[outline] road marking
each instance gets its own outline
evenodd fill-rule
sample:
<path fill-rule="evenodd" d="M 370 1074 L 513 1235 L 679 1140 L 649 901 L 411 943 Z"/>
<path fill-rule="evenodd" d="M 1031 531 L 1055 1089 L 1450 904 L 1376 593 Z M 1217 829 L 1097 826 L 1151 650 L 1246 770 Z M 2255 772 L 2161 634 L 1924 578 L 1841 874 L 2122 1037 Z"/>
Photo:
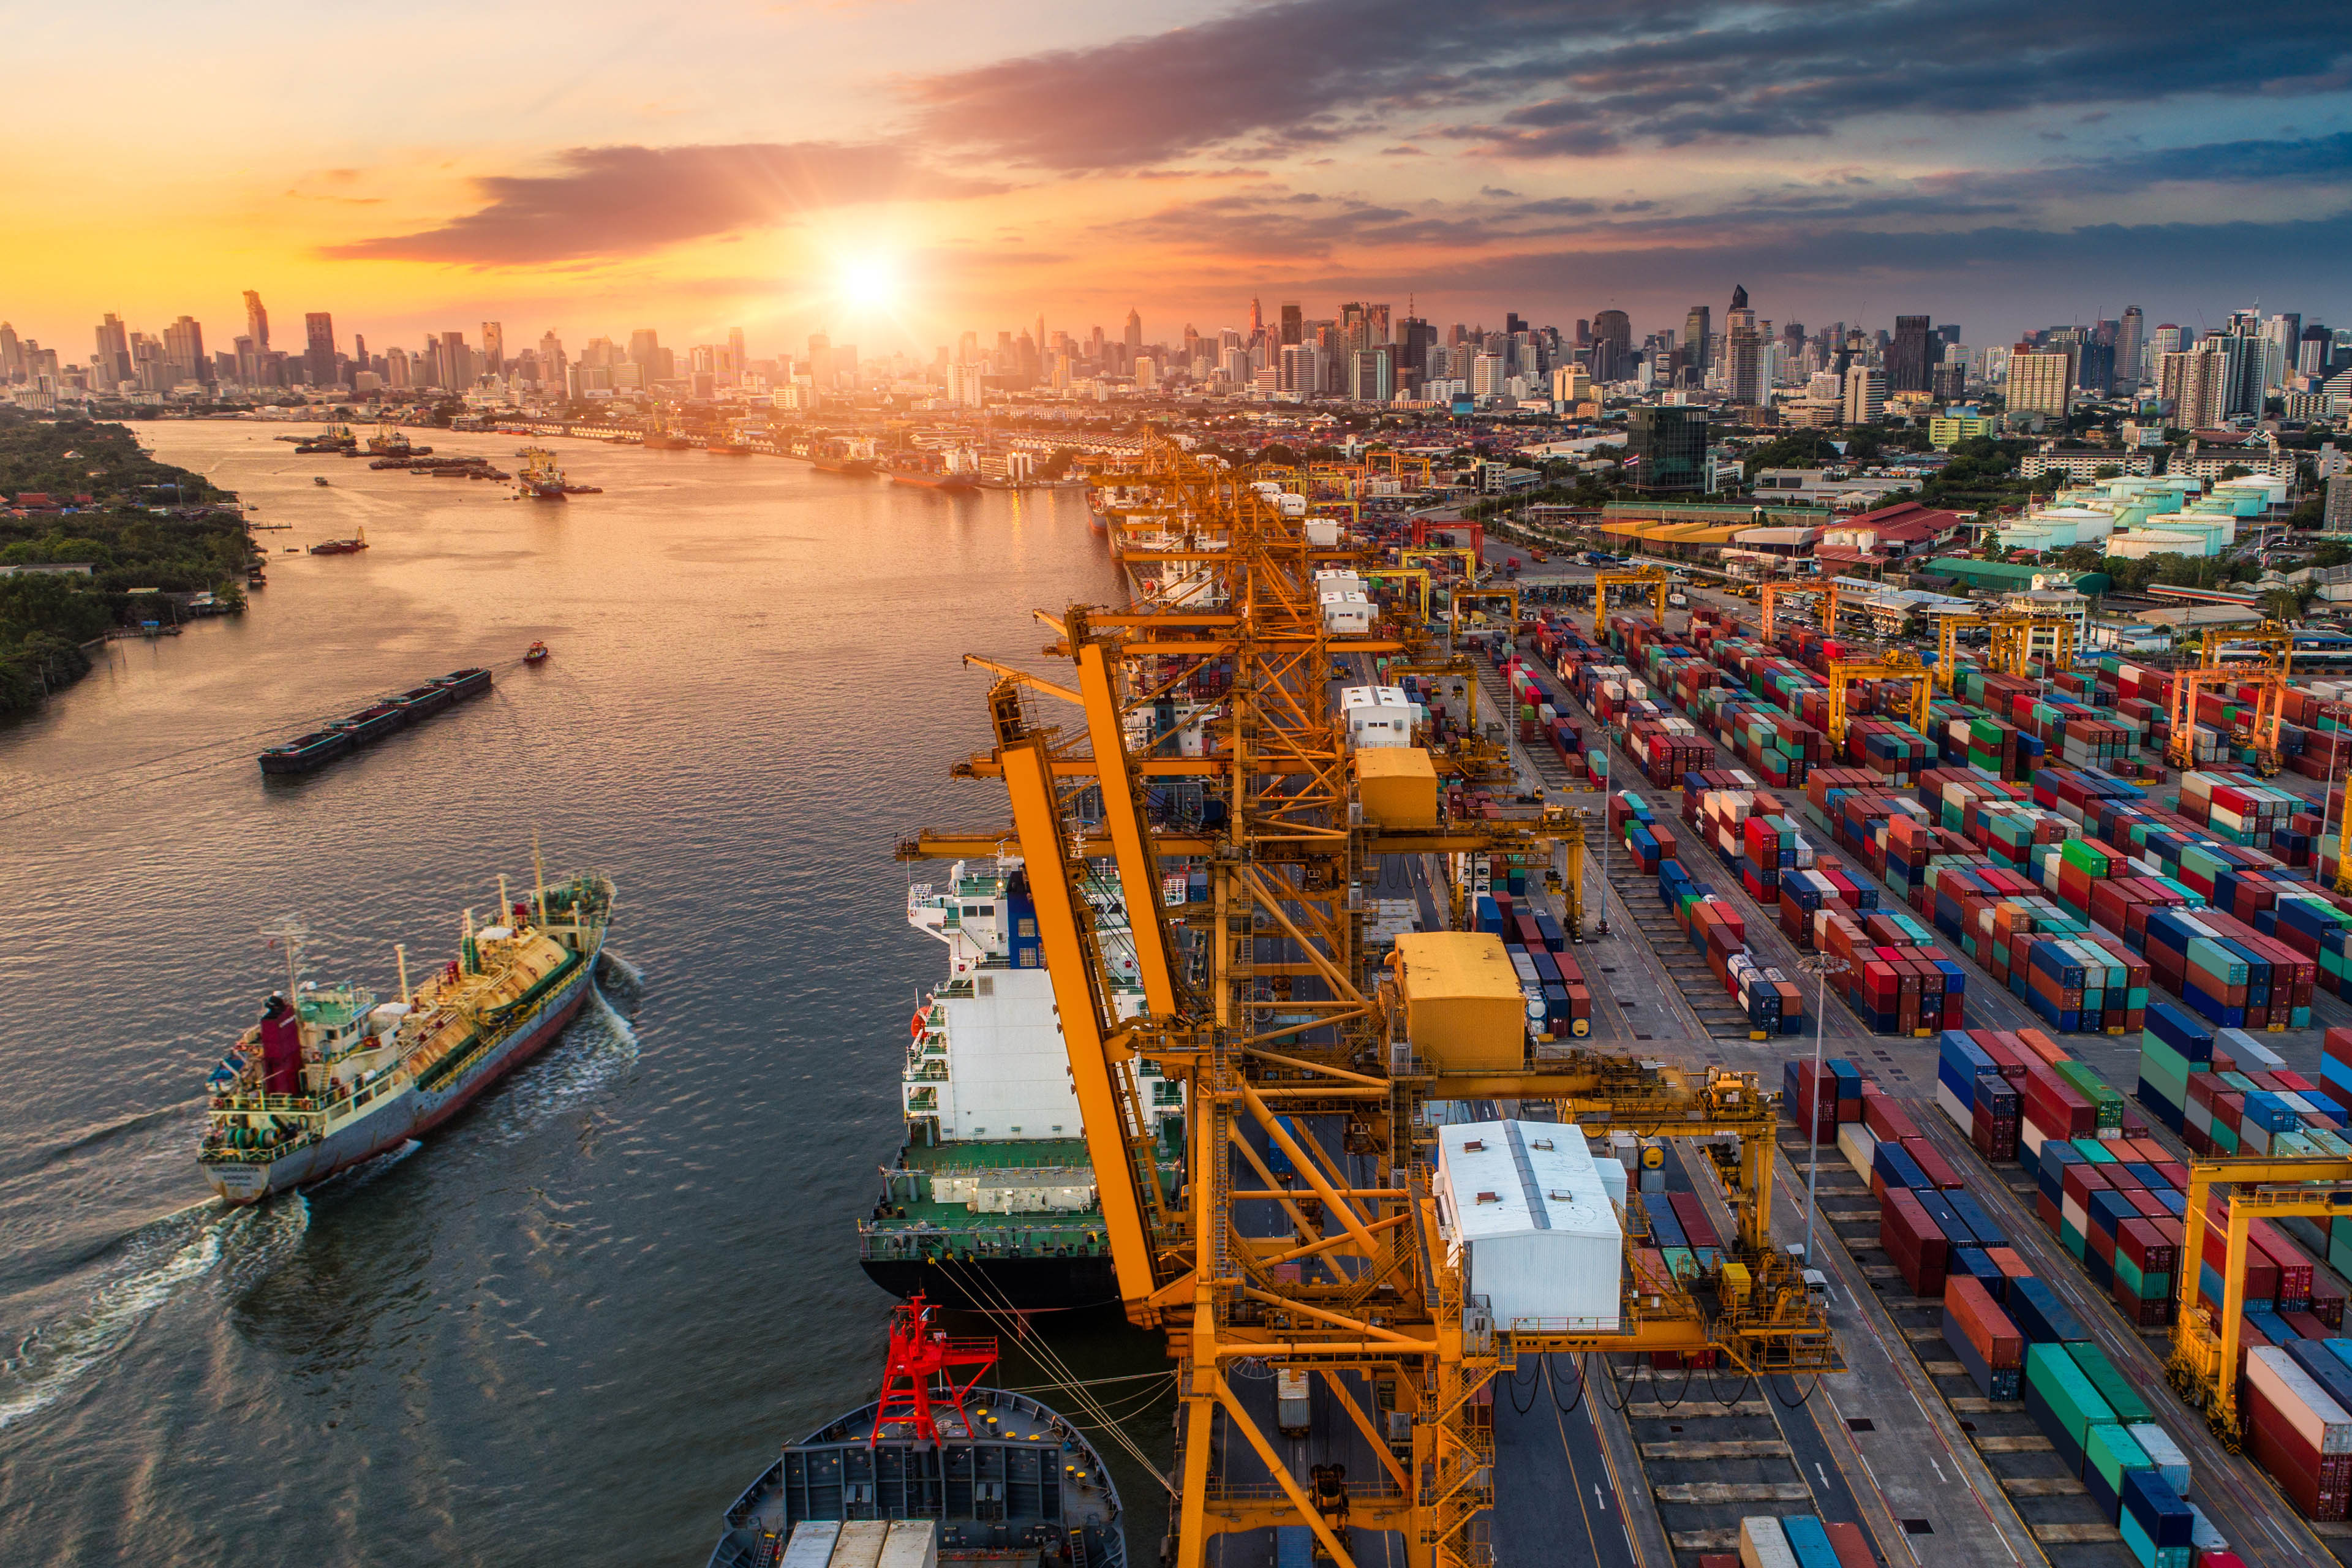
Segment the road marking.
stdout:
<path fill-rule="evenodd" d="M 1820 1478 L 1824 1493 L 1832 1489 L 1830 1481 L 1821 1462 L 1817 1460 L 1816 1465 L 1817 1475 Z"/>
<path fill-rule="evenodd" d="M 1931 1466 L 1936 1471 L 1939 1484 L 1948 1485 L 1948 1479 L 1941 1470 L 1939 1463 L 1933 1459 L 1931 1455 Z"/>
<path fill-rule="evenodd" d="M 1596 1483 L 1593 1488 L 1597 1506 L 1603 1511 L 1607 1511 L 1607 1504 L 1605 1497 Z"/>

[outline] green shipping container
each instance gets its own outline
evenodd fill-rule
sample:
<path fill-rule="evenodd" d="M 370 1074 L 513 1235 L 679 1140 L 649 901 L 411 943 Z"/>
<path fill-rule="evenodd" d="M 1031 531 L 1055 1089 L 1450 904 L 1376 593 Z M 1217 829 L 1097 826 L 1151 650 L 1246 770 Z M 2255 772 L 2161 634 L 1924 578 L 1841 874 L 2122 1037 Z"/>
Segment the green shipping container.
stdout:
<path fill-rule="evenodd" d="M 2070 1342 L 2066 1347 L 2079 1368 L 2116 1415 L 2117 1419 L 2127 1424 L 2151 1422 L 2154 1415 L 2129 1382 L 2116 1369 L 2102 1348 L 2088 1341 Z"/>
<path fill-rule="evenodd" d="M 2081 1447 L 2088 1429 L 2093 1424 L 2113 1422 L 2116 1415 L 2068 1352 L 2065 1344 L 2044 1342 L 2028 1347 L 2025 1366 L 2026 1379 L 2055 1415 L 2077 1448 Z"/>
<path fill-rule="evenodd" d="M 2150 1469 L 2156 1467 L 2122 1424 L 2105 1423 L 2088 1427 L 2084 1442 L 2084 1478 L 2095 1469 L 2113 1492 L 2121 1494 L 2124 1472 L 2133 1469 Z"/>

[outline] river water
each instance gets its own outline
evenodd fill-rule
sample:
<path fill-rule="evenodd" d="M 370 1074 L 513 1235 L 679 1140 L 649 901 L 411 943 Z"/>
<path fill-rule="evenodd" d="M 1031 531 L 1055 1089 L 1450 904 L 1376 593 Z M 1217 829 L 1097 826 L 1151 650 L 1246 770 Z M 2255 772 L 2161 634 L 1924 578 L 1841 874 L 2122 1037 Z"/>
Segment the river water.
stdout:
<path fill-rule="evenodd" d="M 1003 821 L 1002 791 L 946 777 L 951 760 L 986 744 L 982 675 L 959 668 L 962 651 L 1033 657 L 1045 638 L 1028 611 L 1113 598 L 1114 571 L 1072 492 L 947 496 L 758 458 L 554 443 L 574 480 L 605 488 L 562 505 L 508 500 L 506 489 L 295 455 L 266 425 L 167 423 L 142 429 L 161 458 L 206 473 L 257 507 L 272 577 L 247 615 L 152 643 L 116 644 L 95 672 L 0 740 L 0 1563 L 699 1563 L 725 1507 L 785 1440 L 874 1395 L 889 1301 L 856 1268 L 853 1230 L 895 1145 L 904 1019 L 944 954 L 907 925 L 896 838 L 920 824 Z M 194 1165 L 200 1079 L 285 971 L 261 928 L 290 913 L 308 923 L 305 974 L 393 988 L 395 940 L 421 968 L 454 950 L 462 907 L 492 905 L 498 873 L 526 879 L 534 825 L 552 871 L 595 863 L 622 889 L 602 994 L 555 1047 L 419 1148 L 257 1211 L 218 1207 Z M 497 669 L 495 693 L 303 781 L 263 781 L 257 746 L 433 675 L 476 663 Z M 1056 1349 L 1110 1397 L 1161 1464 L 1170 1444 L 1157 1342 L 1100 1321 L 1065 1327 Z M 1154 1550 L 1166 1511 L 1138 1466 L 1120 1464 L 1132 1556 Z M 456 436 L 434 444 L 514 466 L 515 438 Z M 364 529 L 370 550 L 337 558 L 285 552 Z M 554 649 L 543 667 L 517 663 L 533 638 Z M 1041 1381 L 1017 1352 L 1006 1380 Z"/>

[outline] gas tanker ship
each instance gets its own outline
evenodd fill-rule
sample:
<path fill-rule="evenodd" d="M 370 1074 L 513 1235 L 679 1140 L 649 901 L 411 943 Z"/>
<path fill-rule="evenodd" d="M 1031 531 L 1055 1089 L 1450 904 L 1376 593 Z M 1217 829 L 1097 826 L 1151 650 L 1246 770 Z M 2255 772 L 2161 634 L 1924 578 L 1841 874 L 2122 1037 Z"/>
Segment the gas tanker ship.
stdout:
<path fill-rule="evenodd" d="M 288 989 L 269 997 L 258 1025 L 247 1029 L 206 1080 L 207 1124 L 198 1159 L 209 1183 L 225 1200 L 240 1205 L 315 1182 L 425 1134 L 557 1037 L 587 999 L 615 895 L 611 879 L 592 871 L 551 886 L 537 879 L 529 900 L 509 900 L 501 877 L 496 919 L 479 927 L 467 910 L 459 955 L 412 988 L 404 949 L 399 952 L 399 994 L 387 1002 L 350 983 L 324 986 L 299 978 L 299 928 L 290 923 L 270 933 L 286 945 Z"/>

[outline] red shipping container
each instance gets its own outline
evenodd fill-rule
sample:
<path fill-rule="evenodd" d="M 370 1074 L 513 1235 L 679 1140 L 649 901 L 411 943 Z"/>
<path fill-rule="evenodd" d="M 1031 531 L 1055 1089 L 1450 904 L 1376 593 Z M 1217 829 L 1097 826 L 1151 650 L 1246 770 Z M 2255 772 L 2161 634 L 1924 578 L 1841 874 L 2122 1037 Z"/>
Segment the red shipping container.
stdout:
<path fill-rule="evenodd" d="M 1854 1523 L 1823 1521 L 1822 1527 L 1836 1555 L 1840 1568 L 1876 1568 L 1876 1561 L 1860 1527 Z"/>
<path fill-rule="evenodd" d="M 1864 1097 L 1864 1121 L 1870 1131 L 1881 1141 L 1893 1140 L 1903 1142 L 1920 1137 L 1918 1129 L 1901 1104 L 1890 1097 L 1882 1094 Z"/>
<path fill-rule="evenodd" d="M 1902 1140 L 1901 1146 L 1905 1152 L 1912 1157 L 1933 1186 L 1938 1189 L 1957 1188 L 1964 1184 L 1937 1150 L 1922 1138 Z"/>
<path fill-rule="evenodd" d="M 1943 1299 L 1948 1310 L 1971 1345 L 1990 1368 L 2001 1369 L 2021 1366 L 2024 1342 L 2013 1321 L 1978 1279 L 1964 1276 L 1948 1279 Z"/>

